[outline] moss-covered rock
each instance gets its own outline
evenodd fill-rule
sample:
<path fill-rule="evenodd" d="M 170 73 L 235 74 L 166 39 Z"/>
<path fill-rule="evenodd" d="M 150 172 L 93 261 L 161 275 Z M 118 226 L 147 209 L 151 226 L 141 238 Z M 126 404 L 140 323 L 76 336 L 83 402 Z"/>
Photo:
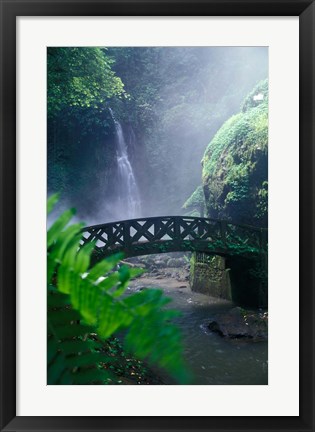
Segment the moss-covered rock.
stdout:
<path fill-rule="evenodd" d="M 204 204 L 204 194 L 202 185 L 201 185 L 199 186 L 198 186 L 191 196 L 187 199 L 183 206 L 184 209 L 195 208 L 197 208 Z"/>
<path fill-rule="evenodd" d="M 205 198 L 207 213 L 209 217 L 228 219 L 236 223 L 243 223 L 261 226 L 267 226 L 268 174 L 268 80 L 259 83 L 246 98 L 243 104 L 241 112 L 233 116 L 223 124 L 206 149 L 202 162 L 203 170 L 202 174 L 203 188 Z"/>
<path fill-rule="evenodd" d="M 213 297 L 226 299 L 227 300 L 232 300 L 231 287 L 228 272 L 225 266 L 225 258 L 219 256 L 196 253 L 193 253 L 190 262 L 190 273 L 189 282 L 192 291 L 206 294 Z"/>
<path fill-rule="evenodd" d="M 202 185 L 199 185 L 189 198 L 186 201 L 183 206 L 183 209 L 191 211 L 190 212 L 185 214 L 188 216 L 202 216 L 204 211 L 205 205 L 204 193 Z"/>

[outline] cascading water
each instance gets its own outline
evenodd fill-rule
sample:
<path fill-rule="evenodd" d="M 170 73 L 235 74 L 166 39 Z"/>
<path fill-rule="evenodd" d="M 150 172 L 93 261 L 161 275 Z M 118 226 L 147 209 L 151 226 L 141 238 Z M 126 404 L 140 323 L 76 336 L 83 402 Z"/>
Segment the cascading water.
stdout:
<path fill-rule="evenodd" d="M 115 125 L 117 140 L 117 154 L 116 152 L 118 170 L 117 189 L 117 202 L 118 208 L 115 210 L 119 211 L 119 219 L 129 219 L 141 217 L 141 206 L 140 195 L 133 169 L 128 156 L 127 147 L 122 127 L 119 121 L 115 117 L 111 109 L 109 109 Z"/>

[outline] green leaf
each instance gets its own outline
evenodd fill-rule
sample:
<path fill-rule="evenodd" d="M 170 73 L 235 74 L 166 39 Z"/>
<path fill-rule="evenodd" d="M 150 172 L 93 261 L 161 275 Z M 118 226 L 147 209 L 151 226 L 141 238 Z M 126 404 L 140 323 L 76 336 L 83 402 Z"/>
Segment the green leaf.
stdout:
<path fill-rule="evenodd" d="M 75 263 L 74 268 L 75 273 L 80 274 L 82 274 L 81 275 L 87 271 L 90 263 L 91 254 L 95 247 L 96 242 L 91 242 L 86 244 L 79 250 L 79 251 L 77 255 Z"/>
<path fill-rule="evenodd" d="M 104 276 L 118 264 L 120 260 L 120 256 L 115 255 L 110 257 L 106 260 L 104 260 L 96 264 L 89 272 L 87 279 L 94 282 L 95 283 L 99 277 Z"/>
<path fill-rule="evenodd" d="M 85 341 L 78 339 L 74 340 L 66 341 L 60 343 L 59 348 L 66 354 L 75 354 L 85 352 L 90 352 L 91 349 L 94 349 L 99 346 L 99 343 L 89 340 L 83 340 Z"/>
<path fill-rule="evenodd" d="M 49 214 L 53 209 L 57 203 L 59 199 L 59 194 L 57 193 L 50 196 L 47 201 L 47 213 Z"/>
<path fill-rule="evenodd" d="M 63 214 L 49 231 L 50 244 L 48 250 L 48 336 L 49 382 L 58 384 L 109 383 L 109 375 L 98 365 L 109 361 L 110 365 L 116 360 L 103 354 L 101 345 L 90 338 L 88 334 L 96 334 L 104 340 L 110 337 L 119 330 L 127 329 L 126 343 L 128 348 L 140 358 L 144 358 L 163 367 L 174 376 L 184 380 L 185 368 L 181 358 L 182 348 L 179 330 L 169 321 L 179 314 L 174 311 L 166 311 L 161 308 L 170 301 L 161 290 L 148 289 L 123 298 L 131 277 L 143 273 L 142 269 L 132 269 L 125 265 L 121 266 L 117 271 L 112 271 L 124 254 L 113 255 L 90 267 L 91 256 L 95 243 L 88 243 L 81 247 L 82 233 L 82 224 L 78 224 L 67 226 L 72 211 Z"/>
<path fill-rule="evenodd" d="M 88 369 L 90 370 L 82 371 L 78 371 L 78 373 L 74 374 L 73 379 L 73 384 L 82 384 L 80 385 L 95 383 L 105 383 L 103 382 L 109 379 L 114 377 L 113 376 L 112 374 L 104 370 L 96 369 Z"/>
<path fill-rule="evenodd" d="M 75 213 L 75 209 L 70 209 L 66 211 L 65 211 L 62 216 L 59 217 L 53 224 L 48 231 L 47 236 L 47 247 L 49 248 L 56 240 L 62 231 L 69 222 L 74 215 Z"/>
<path fill-rule="evenodd" d="M 59 235 L 55 244 L 54 247 L 49 249 L 47 261 L 48 265 L 47 272 L 48 270 L 48 281 L 49 283 L 57 265 L 62 263 L 63 256 L 67 248 L 78 244 L 80 236 L 81 224 L 78 224 L 70 226 Z"/>
<path fill-rule="evenodd" d="M 87 335 L 95 330 L 95 328 L 93 327 L 87 326 L 83 326 L 79 324 L 69 324 L 71 325 L 63 326 L 58 328 L 58 337 L 60 341 L 68 338 L 72 338 L 80 336 L 84 338 Z"/>
<path fill-rule="evenodd" d="M 94 366 L 101 362 L 106 364 L 106 361 L 110 360 L 110 358 L 101 353 L 96 353 L 90 352 L 88 353 L 83 353 L 79 355 L 76 355 L 75 358 L 71 357 L 66 358 L 65 363 L 65 365 L 69 367 L 73 367 L 74 362 L 76 366 L 76 367 L 85 366 Z"/>
<path fill-rule="evenodd" d="M 71 309 L 67 309 L 65 310 L 59 310 L 51 311 L 50 316 L 50 322 L 55 326 L 59 326 L 65 324 L 69 324 L 73 321 L 78 321 L 82 318 L 79 312 L 75 310 Z"/>

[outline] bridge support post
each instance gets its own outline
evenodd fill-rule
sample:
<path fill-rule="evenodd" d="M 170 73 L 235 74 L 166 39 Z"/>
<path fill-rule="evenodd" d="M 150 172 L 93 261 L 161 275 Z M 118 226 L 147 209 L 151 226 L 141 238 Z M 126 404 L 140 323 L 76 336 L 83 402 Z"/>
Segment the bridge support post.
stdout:
<path fill-rule="evenodd" d="M 191 259 L 190 278 L 190 284 L 192 291 L 203 293 L 213 297 L 222 298 L 227 300 L 231 300 L 231 289 L 229 277 L 229 273 L 225 266 L 225 258 L 215 255 L 211 255 L 199 252 L 194 252 Z"/>

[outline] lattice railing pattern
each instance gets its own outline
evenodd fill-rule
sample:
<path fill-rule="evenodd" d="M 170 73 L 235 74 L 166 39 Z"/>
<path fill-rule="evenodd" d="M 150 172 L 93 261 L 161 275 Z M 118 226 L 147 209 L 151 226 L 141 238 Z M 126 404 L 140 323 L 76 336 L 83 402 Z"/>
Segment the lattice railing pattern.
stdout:
<path fill-rule="evenodd" d="M 87 242 L 96 241 L 96 248 L 105 252 L 113 252 L 117 250 L 129 251 L 134 250 L 135 254 L 140 245 L 154 245 L 163 242 L 180 250 L 189 250 L 189 245 L 191 245 L 190 250 L 194 250 L 194 244 L 197 250 L 207 248 L 217 249 L 223 253 L 229 251 L 258 251 L 263 252 L 267 250 L 267 230 L 257 228 L 243 225 L 237 225 L 227 221 L 197 217 L 175 216 L 167 216 L 165 217 L 157 217 L 127 220 L 88 227 L 83 229 L 83 234 L 82 245 Z"/>

